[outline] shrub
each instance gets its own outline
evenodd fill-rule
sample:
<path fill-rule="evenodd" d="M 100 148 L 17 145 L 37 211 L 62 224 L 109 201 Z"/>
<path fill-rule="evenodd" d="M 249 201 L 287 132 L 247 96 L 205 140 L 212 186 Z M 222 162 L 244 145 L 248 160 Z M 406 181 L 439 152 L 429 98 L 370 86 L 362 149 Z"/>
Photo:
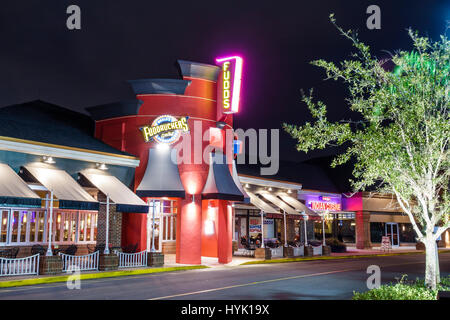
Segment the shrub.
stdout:
<path fill-rule="evenodd" d="M 331 252 L 346 252 L 346 245 L 342 242 L 335 238 L 328 238 L 330 239 L 326 239 L 326 243 L 328 247 L 329 245 L 331 249 Z"/>
<path fill-rule="evenodd" d="M 431 290 L 425 286 L 424 280 L 408 281 L 406 279 L 406 274 L 395 284 L 391 284 L 383 285 L 378 288 L 360 293 L 355 291 L 352 300 L 436 300 L 438 290 L 450 290 L 450 275 L 441 279 L 441 282 L 436 290 Z"/>

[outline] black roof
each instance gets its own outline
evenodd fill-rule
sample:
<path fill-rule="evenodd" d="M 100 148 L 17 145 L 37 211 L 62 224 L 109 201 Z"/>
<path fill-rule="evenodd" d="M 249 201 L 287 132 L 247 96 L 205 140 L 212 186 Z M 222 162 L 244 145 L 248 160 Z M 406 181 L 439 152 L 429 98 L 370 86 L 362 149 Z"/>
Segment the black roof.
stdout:
<path fill-rule="evenodd" d="M 279 171 L 274 175 L 261 175 L 260 170 L 265 165 L 257 164 L 237 164 L 237 169 L 238 173 L 262 178 L 263 179 L 271 179 L 302 184 L 302 189 L 319 190 L 329 192 L 341 192 L 323 168 L 317 165 L 307 163 L 286 161 L 280 160 L 279 167 Z"/>
<path fill-rule="evenodd" d="M 9 137 L 46 143 L 103 152 L 120 155 L 130 155 L 130 154 L 120 151 L 93 137 L 96 123 L 88 116 L 47 102 L 36 100 L 30 102 L 8 106 L 0 108 L 0 136 Z"/>

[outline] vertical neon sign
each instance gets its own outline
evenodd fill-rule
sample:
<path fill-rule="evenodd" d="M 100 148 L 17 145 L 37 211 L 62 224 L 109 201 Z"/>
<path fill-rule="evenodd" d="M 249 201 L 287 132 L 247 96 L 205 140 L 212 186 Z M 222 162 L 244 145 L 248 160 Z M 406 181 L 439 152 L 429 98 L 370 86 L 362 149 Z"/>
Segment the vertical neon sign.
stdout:
<path fill-rule="evenodd" d="M 241 57 L 235 56 L 229 57 L 216 59 L 216 61 L 221 67 L 221 71 L 218 82 L 218 102 L 221 106 L 223 113 L 235 113 L 239 111 L 239 105 L 241 84 L 242 70 L 243 61 Z"/>

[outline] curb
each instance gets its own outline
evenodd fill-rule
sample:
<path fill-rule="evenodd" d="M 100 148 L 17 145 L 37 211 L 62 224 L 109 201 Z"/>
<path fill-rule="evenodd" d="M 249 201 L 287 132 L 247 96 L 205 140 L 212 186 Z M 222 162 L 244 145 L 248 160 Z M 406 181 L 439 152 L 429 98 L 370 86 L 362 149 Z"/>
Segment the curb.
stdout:
<path fill-rule="evenodd" d="M 170 267 L 149 269 L 126 270 L 112 271 L 93 273 L 80 274 L 80 280 L 98 279 L 105 278 L 109 278 L 127 276 L 169 272 L 200 269 L 210 268 L 202 265 L 198 265 L 196 266 Z M 74 275 L 63 275 L 59 276 L 54 276 L 38 278 L 25 279 L 0 281 L 0 288 L 7 288 L 12 287 L 27 286 L 39 284 L 55 283 L 60 282 L 66 282 L 69 278 L 72 279 Z"/>
<path fill-rule="evenodd" d="M 404 252 L 400 253 L 380 254 L 362 255 L 358 255 L 336 256 L 322 256 L 314 257 L 300 258 L 302 257 L 296 258 L 287 258 L 271 260 L 263 260 L 251 261 L 245 262 L 239 265 L 269 264 L 276 263 L 300 262 L 304 261 L 325 260 L 348 259 L 362 258 L 379 257 L 391 256 L 408 255 L 424 254 L 424 252 Z M 450 250 L 440 250 L 439 253 L 449 253 Z"/>

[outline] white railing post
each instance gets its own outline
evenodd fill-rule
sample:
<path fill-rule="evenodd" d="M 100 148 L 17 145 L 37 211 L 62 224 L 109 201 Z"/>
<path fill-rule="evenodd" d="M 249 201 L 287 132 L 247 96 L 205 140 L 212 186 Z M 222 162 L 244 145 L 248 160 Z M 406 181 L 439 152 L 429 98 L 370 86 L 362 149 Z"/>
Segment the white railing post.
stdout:
<path fill-rule="evenodd" d="M 108 254 L 110 253 L 109 250 L 109 213 L 110 200 L 109 195 L 107 195 L 106 202 L 106 232 L 105 247 L 104 254 Z"/>
<path fill-rule="evenodd" d="M 261 232 L 262 236 L 261 239 L 262 243 L 261 244 L 261 248 L 265 248 L 264 241 L 264 211 L 261 210 L 260 212 L 261 214 Z M 233 220 L 233 225 L 235 224 Z"/>
<path fill-rule="evenodd" d="M 52 227 L 53 217 L 53 191 L 50 191 L 50 213 L 48 219 L 48 248 L 46 254 L 46 256 L 53 256 L 52 249 L 51 250 L 52 231 L 53 225 Z M 48 209 L 47 212 L 48 214 Z"/>
<path fill-rule="evenodd" d="M 287 234 L 286 219 L 286 214 L 285 210 L 283 210 L 284 220 L 284 239 L 285 237 L 284 242 L 284 247 L 287 247 Z"/>

